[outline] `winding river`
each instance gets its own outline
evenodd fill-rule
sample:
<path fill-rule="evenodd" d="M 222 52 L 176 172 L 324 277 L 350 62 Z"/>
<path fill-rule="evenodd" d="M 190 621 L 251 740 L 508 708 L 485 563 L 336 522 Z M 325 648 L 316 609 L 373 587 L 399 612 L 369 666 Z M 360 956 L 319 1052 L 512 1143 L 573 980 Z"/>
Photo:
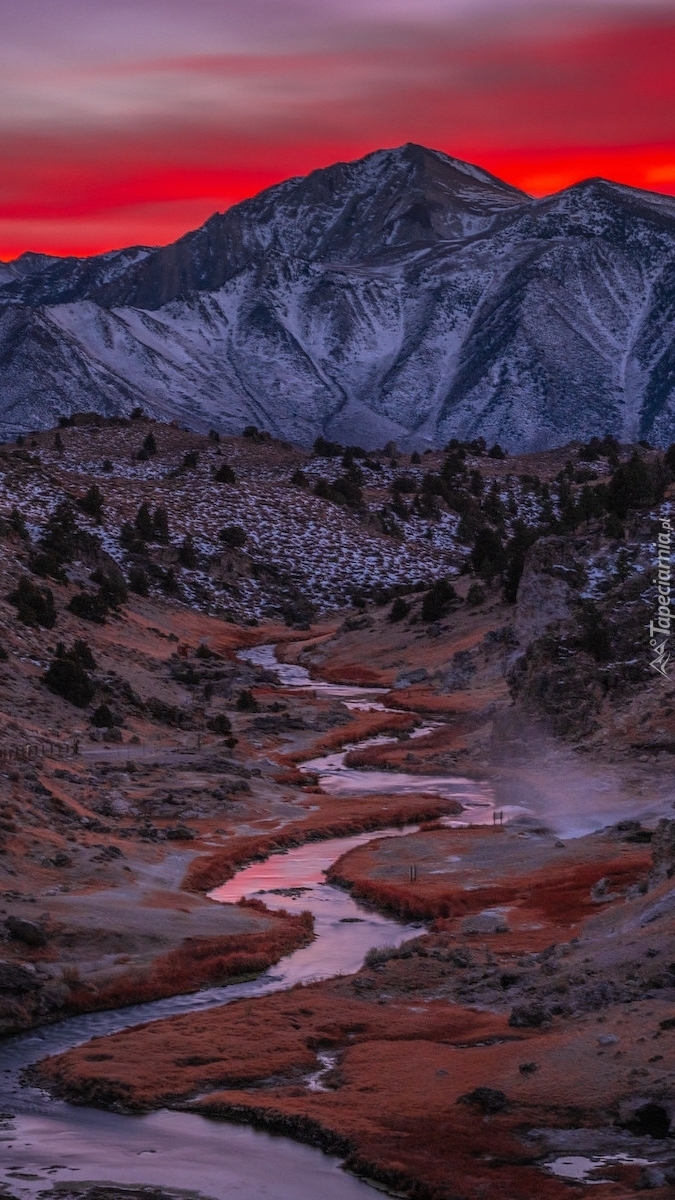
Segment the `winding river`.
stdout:
<path fill-rule="evenodd" d="M 146 1021 L 262 995 L 305 981 L 356 971 L 370 947 L 399 943 L 413 936 L 419 927 L 402 925 L 356 904 L 347 894 L 325 883 L 324 872 L 344 851 L 376 837 L 401 835 L 406 830 L 382 828 L 379 832 L 309 844 L 245 868 L 211 895 L 215 901 L 233 903 L 242 896 L 261 895 L 268 906 L 314 913 L 316 938 L 254 981 L 101 1013 L 87 1014 L 5 1041 L 0 1074 L 0 1195 L 25 1200 L 50 1195 L 49 1186 L 106 1182 L 129 1188 L 141 1186 L 160 1187 L 170 1195 L 225 1200 L 316 1200 L 371 1200 L 375 1193 L 368 1184 L 340 1170 L 339 1160 L 287 1139 L 185 1113 L 164 1111 L 142 1116 L 129 1116 L 68 1105 L 20 1082 L 21 1071 L 30 1064 L 84 1042 Z M 459 800 L 467 811 L 460 823 L 492 821 L 493 802 L 489 787 L 458 777 L 350 770 L 344 764 L 346 751 L 305 762 L 302 768 L 319 776 L 322 788 L 336 795 L 372 793 L 428 793 Z M 312 680 L 302 667 L 278 663 L 273 646 L 261 646 L 241 657 L 276 674 L 282 686 L 310 690 L 338 699 L 349 708 L 387 710 L 379 690 L 335 685 Z M 309 1088 L 321 1087 L 321 1071 L 330 1065 L 318 1057 L 316 1070 L 306 1081 Z M 426 736 L 436 725 L 422 725 L 413 736 Z M 362 746 L 393 739 L 378 738 L 358 743 Z"/>

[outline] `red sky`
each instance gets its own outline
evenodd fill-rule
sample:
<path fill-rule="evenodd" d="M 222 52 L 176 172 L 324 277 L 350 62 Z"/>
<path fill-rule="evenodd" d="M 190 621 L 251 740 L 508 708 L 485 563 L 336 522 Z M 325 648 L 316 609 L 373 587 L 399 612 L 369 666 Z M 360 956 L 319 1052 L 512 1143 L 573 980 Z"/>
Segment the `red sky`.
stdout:
<path fill-rule="evenodd" d="M 675 195 L 675 0 L 329 0 L 105 0 L 3 0 L 3 33 L 0 56 L 0 258 L 10 258 L 28 249 L 57 253 L 90 253 L 121 245 L 166 242 L 270 183 L 382 147 L 415 141 L 478 163 L 534 195 L 545 194 L 592 174 Z"/>

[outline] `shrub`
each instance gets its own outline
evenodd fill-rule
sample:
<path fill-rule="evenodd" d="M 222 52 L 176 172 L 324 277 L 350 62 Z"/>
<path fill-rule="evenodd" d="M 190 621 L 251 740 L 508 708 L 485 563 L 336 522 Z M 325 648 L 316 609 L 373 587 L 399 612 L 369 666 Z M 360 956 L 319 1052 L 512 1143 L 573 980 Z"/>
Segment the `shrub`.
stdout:
<path fill-rule="evenodd" d="M 472 607 L 478 606 L 484 602 L 486 598 L 486 594 L 484 588 L 479 584 L 474 582 L 470 586 L 467 593 L 466 602 L 467 606 Z"/>
<path fill-rule="evenodd" d="M 92 714 L 91 719 L 92 724 L 98 728 L 111 728 L 115 722 L 114 716 L 107 704 L 103 703 L 96 708 Z"/>
<path fill-rule="evenodd" d="M 610 511 L 615 513 L 620 520 L 625 519 L 629 509 L 636 509 L 648 507 L 657 502 L 662 498 L 666 480 L 666 472 L 661 463 L 645 463 L 635 451 L 628 463 L 617 466 L 608 487 L 607 506 Z"/>
<path fill-rule="evenodd" d="M 19 535 L 24 540 L 30 540 L 30 538 L 23 515 L 17 507 L 13 506 L 9 514 L 8 522 L 12 531 Z"/>
<path fill-rule="evenodd" d="M 495 574 L 500 574 L 504 564 L 504 552 L 501 541 L 497 533 L 488 528 L 481 528 L 476 534 L 470 557 L 470 564 L 475 573 L 488 581 L 492 579 Z"/>
<path fill-rule="evenodd" d="M 171 566 L 165 573 L 161 580 L 161 586 L 166 595 L 177 595 L 180 591 L 179 583 L 174 570 Z"/>
<path fill-rule="evenodd" d="M 249 689 L 243 689 L 237 698 L 236 705 L 237 710 L 241 712 L 258 712 L 258 705 L 256 700 L 252 693 Z"/>
<path fill-rule="evenodd" d="M 499 444 L 495 443 L 487 453 L 487 457 L 497 460 L 503 460 L 506 458 L 506 454 Z"/>
<path fill-rule="evenodd" d="M 144 500 L 139 508 L 134 521 L 134 527 L 137 534 L 143 541 L 150 541 L 153 535 L 153 523 L 150 508 L 148 503 Z"/>
<path fill-rule="evenodd" d="M 113 469 L 113 465 L 111 460 L 109 458 L 105 458 L 102 463 L 101 468 L 102 472 L 107 473 L 112 473 Z"/>
<path fill-rule="evenodd" d="M 448 579 L 438 579 L 423 597 L 421 612 L 422 621 L 430 622 L 438 620 L 447 614 L 453 604 L 457 599 L 457 593 Z"/>
<path fill-rule="evenodd" d="M 156 440 L 151 430 L 146 436 L 136 456 L 139 461 L 146 461 L 157 453 L 157 447 Z"/>
<path fill-rule="evenodd" d="M 207 727 L 210 731 L 223 736 L 228 736 L 231 732 L 231 723 L 229 719 L 226 715 L 221 713 L 207 720 Z"/>
<path fill-rule="evenodd" d="M 604 534 L 608 539 L 617 540 L 623 539 L 625 535 L 624 527 L 618 516 L 612 512 L 607 518 L 604 525 Z"/>
<path fill-rule="evenodd" d="M 210 429 L 208 435 L 208 440 L 217 445 L 220 441 L 220 434 L 214 428 Z"/>
<path fill-rule="evenodd" d="M 148 596 L 149 592 L 149 579 L 144 569 L 139 566 L 132 566 L 129 571 L 128 579 L 129 587 L 133 593 L 143 596 Z"/>
<path fill-rule="evenodd" d="M 343 453 L 343 446 L 339 443 L 326 440 L 323 436 L 318 436 L 314 443 L 313 450 L 315 455 L 321 457 L 340 457 Z"/>
<path fill-rule="evenodd" d="M 58 582 L 63 583 L 67 583 L 67 577 L 61 566 L 57 560 L 53 555 L 42 552 L 38 552 L 29 559 L 29 567 L 31 572 L 41 578 L 51 578 Z"/>
<path fill-rule="evenodd" d="M 396 597 L 393 602 L 392 606 L 388 615 L 388 620 L 393 623 L 403 620 L 410 612 L 410 605 L 401 597 Z"/>
<path fill-rule="evenodd" d="M 91 580 L 99 585 L 99 596 L 101 600 L 110 609 L 117 610 L 128 598 L 126 582 L 123 574 L 116 564 L 110 563 L 104 568 L 99 568 L 90 575 Z"/>
<path fill-rule="evenodd" d="M 8 661 L 9 656 L 7 651 L 5 647 L 0 642 L 0 662 L 4 662 Z"/>
<path fill-rule="evenodd" d="M 16 606 L 18 618 L 26 625 L 52 628 L 56 621 L 56 615 L 53 594 L 49 588 L 41 588 L 32 582 L 29 576 L 24 575 L 19 579 L 16 589 L 7 596 L 8 600 Z"/>
<path fill-rule="evenodd" d="M 291 483 L 295 486 L 303 488 L 307 488 L 309 485 L 309 480 L 306 474 L 299 468 L 297 468 L 291 477 Z"/>
<path fill-rule="evenodd" d="M 583 600 L 580 617 L 581 635 L 579 642 L 581 648 L 592 655 L 596 662 L 606 662 L 610 660 L 612 655 L 612 649 L 609 628 L 601 612 L 592 601 Z"/>
<path fill-rule="evenodd" d="M 81 510 L 95 519 L 97 523 L 101 523 L 104 501 L 103 495 L 96 484 L 92 484 L 84 496 L 79 499 L 78 505 Z"/>
<path fill-rule="evenodd" d="M 100 592 L 94 593 L 81 590 L 72 597 L 67 607 L 72 614 L 82 619 L 97 623 L 103 624 L 109 611 L 108 606 L 101 596 Z"/>
<path fill-rule="evenodd" d="M 169 531 L 168 516 L 166 508 L 162 505 L 158 505 L 155 510 L 152 520 L 152 539 L 159 543 L 168 544 L 170 539 Z"/>
<path fill-rule="evenodd" d="M 181 565 L 188 569 L 196 569 L 198 560 L 194 541 L 191 535 L 187 534 L 184 538 L 178 550 L 178 560 Z"/>
<path fill-rule="evenodd" d="M 222 463 L 214 473 L 214 478 L 216 482 L 232 485 L 235 485 L 237 481 L 236 475 L 232 467 L 225 463 Z"/>
<path fill-rule="evenodd" d="M 247 540 L 247 534 L 241 525 L 231 525 L 221 529 L 218 536 L 220 541 L 229 548 L 234 549 L 239 549 L 243 547 Z"/>
<path fill-rule="evenodd" d="M 47 522 L 39 543 L 42 550 L 50 554 L 60 563 L 71 562 L 83 540 L 82 532 L 78 528 L 73 508 L 69 501 L 65 500 L 59 503 L 53 511 Z"/>
<path fill-rule="evenodd" d="M 197 467 L 199 459 L 199 451 L 193 449 L 186 452 L 183 459 L 183 468 L 188 469 L 194 469 Z"/>
<path fill-rule="evenodd" d="M 76 659 L 69 656 L 63 657 L 59 656 L 54 658 L 43 678 L 45 683 L 49 690 L 65 699 L 79 708 L 85 708 L 91 701 L 95 693 L 95 687 L 88 674 Z"/>
<path fill-rule="evenodd" d="M 413 494 L 416 490 L 416 484 L 414 478 L 409 475 L 404 474 L 395 477 L 391 485 L 391 489 L 394 496 L 405 494 Z"/>

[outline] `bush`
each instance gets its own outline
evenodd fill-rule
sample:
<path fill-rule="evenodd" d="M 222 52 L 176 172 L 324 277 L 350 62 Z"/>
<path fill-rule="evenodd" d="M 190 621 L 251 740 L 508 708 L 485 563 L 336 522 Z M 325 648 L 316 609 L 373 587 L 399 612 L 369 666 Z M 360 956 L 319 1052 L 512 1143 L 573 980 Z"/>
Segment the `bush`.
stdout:
<path fill-rule="evenodd" d="M 152 520 L 152 539 L 157 542 L 163 544 L 168 544 L 170 539 L 167 509 L 163 505 L 158 505 L 155 510 Z"/>
<path fill-rule="evenodd" d="M 116 610 L 128 599 L 126 582 L 123 574 L 116 564 L 111 563 L 104 568 L 99 568 L 90 575 L 91 580 L 99 585 L 99 598 L 109 609 Z"/>
<path fill-rule="evenodd" d="M 92 484 L 84 496 L 79 499 L 78 505 L 81 510 L 94 518 L 99 525 L 101 523 L 104 504 L 104 497 L 100 490 L 96 484 Z"/>
<path fill-rule="evenodd" d="M 662 499 L 666 481 L 666 470 L 661 462 L 645 463 L 635 451 L 628 463 L 617 466 L 609 485 L 607 496 L 607 508 L 621 520 L 625 519 L 629 510 L 649 507 Z"/>
<path fill-rule="evenodd" d="M 391 489 L 394 496 L 405 494 L 413 494 L 416 490 L 416 484 L 412 476 L 403 474 L 395 477 L 391 485 Z"/>
<path fill-rule="evenodd" d="M 421 615 L 423 621 L 430 622 L 438 620 L 446 615 L 457 598 L 457 594 L 452 584 L 446 579 L 440 579 L 435 582 L 425 595 L 422 602 Z"/>
<path fill-rule="evenodd" d="M 139 508 L 134 521 L 134 528 L 138 537 L 145 541 L 151 540 L 153 533 L 153 526 L 152 517 L 149 504 L 144 500 Z"/>
<path fill-rule="evenodd" d="M 187 569 L 196 569 L 198 560 L 194 541 L 191 535 L 187 534 L 184 538 L 178 550 L 178 560 L 181 565 Z"/>
<path fill-rule="evenodd" d="M 243 689 L 240 693 L 237 700 L 236 705 L 237 710 L 241 712 L 258 712 L 258 705 L 256 700 L 252 693 L 249 689 Z"/>
<path fill-rule="evenodd" d="M 23 575 L 19 580 L 16 589 L 7 596 L 8 601 L 16 606 L 18 618 L 26 625 L 52 628 L 56 621 L 56 614 L 53 595 L 50 588 L 41 588 L 32 582 L 29 576 Z"/>
<path fill-rule="evenodd" d="M 607 518 L 604 525 L 604 534 L 606 538 L 613 540 L 620 540 L 624 538 L 625 532 L 623 524 L 615 513 L 611 513 Z"/>
<path fill-rule="evenodd" d="M 410 612 L 410 605 L 401 597 L 396 597 L 393 602 L 392 606 L 388 615 L 388 619 L 392 624 L 400 621 L 407 617 Z"/>
<path fill-rule="evenodd" d="M 96 708 L 92 714 L 91 719 L 92 724 L 97 728 L 111 728 L 115 723 L 115 719 L 113 714 L 107 704 L 103 703 Z"/>
<path fill-rule="evenodd" d="M 484 602 L 486 598 L 486 594 L 484 588 L 479 584 L 474 582 L 470 586 L 467 593 L 466 602 L 467 606 L 472 607 L 478 606 Z"/>
<path fill-rule="evenodd" d="M 293 473 L 291 477 L 291 483 L 295 486 L 305 489 L 309 486 L 309 480 L 306 474 L 298 467 Z"/>
<path fill-rule="evenodd" d="M 171 566 L 164 574 L 161 579 L 161 586 L 166 595 L 178 595 L 180 591 L 179 583 L 174 570 Z"/>
<path fill-rule="evenodd" d="M 197 467 L 199 459 L 199 451 L 193 449 L 186 452 L 183 459 L 183 468 L 188 469 L 194 469 Z"/>
<path fill-rule="evenodd" d="M 210 731 L 223 736 L 228 736 L 231 732 L 231 723 L 228 717 L 224 714 L 219 714 L 207 720 L 207 727 Z"/>
<path fill-rule="evenodd" d="M 132 566 L 129 571 L 128 580 L 130 590 L 139 596 L 148 596 L 149 592 L 149 579 L 144 569 L 139 566 Z"/>
<path fill-rule="evenodd" d="M 97 623 L 103 624 L 109 611 L 108 606 L 102 598 L 100 592 L 94 593 L 85 591 L 81 591 L 72 597 L 67 607 L 72 614 L 82 619 Z"/>
<path fill-rule="evenodd" d="M 495 443 L 487 453 L 487 457 L 497 460 L 503 460 L 506 458 L 506 454 L 499 444 Z"/>
<path fill-rule="evenodd" d="M 30 538 L 23 515 L 17 507 L 13 506 L 9 514 L 8 522 L 12 531 L 19 535 L 24 540 L 28 541 Z"/>
<path fill-rule="evenodd" d="M 504 552 L 501 541 L 497 533 L 487 527 L 477 531 L 470 557 L 470 563 L 474 572 L 489 582 L 495 574 L 501 574 L 504 564 Z"/>
<path fill-rule="evenodd" d="M 237 481 L 236 475 L 232 467 L 225 463 L 222 463 L 214 473 L 214 480 L 217 482 L 231 485 L 235 485 Z"/>
<path fill-rule="evenodd" d="M 38 552 L 29 559 L 29 567 L 31 572 L 41 578 L 50 578 L 58 582 L 63 583 L 67 583 L 67 577 L 60 564 L 54 556 L 50 554 L 42 552 Z"/>
<path fill-rule="evenodd" d="M 226 546 L 231 549 L 239 549 L 243 547 L 247 540 L 247 534 L 241 525 L 231 525 L 221 529 L 218 536 L 220 541 Z"/>
<path fill-rule="evenodd" d="M 69 501 L 65 500 L 59 503 L 49 517 L 39 543 L 42 550 L 51 555 L 60 563 L 70 562 L 76 554 L 84 539 L 82 531 L 78 528 L 73 508 Z"/>
<path fill-rule="evenodd" d="M 579 641 L 580 647 L 588 653 L 598 662 L 606 662 L 611 660 L 612 650 L 609 628 L 601 612 L 593 602 L 586 600 L 583 602 L 580 616 L 581 634 Z"/>
<path fill-rule="evenodd" d="M 323 436 L 318 436 L 314 442 L 313 451 L 316 456 L 321 457 L 340 457 L 343 453 L 343 446 L 339 443 L 326 440 Z"/>
<path fill-rule="evenodd" d="M 63 657 L 59 656 L 54 658 L 43 678 L 48 689 L 81 709 L 86 707 L 94 697 L 95 687 L 87 673 L 77 660 L 70 656 Z"/>
<path fill-rule="evenodd" d="M 157 446 L 154 434 L 150 431 L 146 436 L 136 456 L 138 461 L 146 461 L 157 453 Z"/>

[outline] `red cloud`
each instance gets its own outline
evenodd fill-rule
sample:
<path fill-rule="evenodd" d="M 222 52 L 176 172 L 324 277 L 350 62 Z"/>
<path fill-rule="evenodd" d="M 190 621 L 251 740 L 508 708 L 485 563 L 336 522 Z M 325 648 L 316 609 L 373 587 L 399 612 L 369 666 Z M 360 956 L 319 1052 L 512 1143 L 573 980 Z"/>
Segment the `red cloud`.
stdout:
<path fill-rule="evenodd" d="M 277 56 L 201 56 L 131 64 L 101 72 L 101 80 L 138 78 L 154 88 L 152 112 L 127 113 L 118 122 L 49 124 L 44 128 L 0 132 L 3 173 L 0 183 L 0 255 L 7 258 L 27 248 L 58 252 L 90 252 L 132 242 L 155 243 L 170 240 L 209 215 L 283 178 L 384 146 L 415 140 L 478 163 L 525 190 L 543 195 L 589 175 L 603 175 L 635 186 L 675 193 L 675 19 L 663 17 L 638 24 L 606 25 L 545 37 L 541 32 L 498 40 L 462 38 L 448 30 L 412 35 L 404 48 L 397 42 L 334 53 Z M 182 97 L 196 97 L 185 113 Z"/>

